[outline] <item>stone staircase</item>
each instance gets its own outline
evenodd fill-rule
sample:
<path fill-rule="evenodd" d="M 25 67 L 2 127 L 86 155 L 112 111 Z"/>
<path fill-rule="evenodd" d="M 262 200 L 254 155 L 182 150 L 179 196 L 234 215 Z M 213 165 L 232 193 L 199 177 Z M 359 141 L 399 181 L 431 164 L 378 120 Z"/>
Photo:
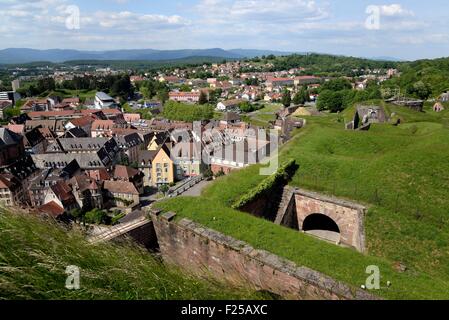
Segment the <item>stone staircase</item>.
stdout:
<path fill-rule="evenodd" d="M 290 204 L 293 199 L 295 189 L 294 188 L 289 186 L 285 186 L 283 192 L 281 200 L 279 205 L 278 210 L 275 221 L 275 224 L 281 225 L 288 208 Z"/>

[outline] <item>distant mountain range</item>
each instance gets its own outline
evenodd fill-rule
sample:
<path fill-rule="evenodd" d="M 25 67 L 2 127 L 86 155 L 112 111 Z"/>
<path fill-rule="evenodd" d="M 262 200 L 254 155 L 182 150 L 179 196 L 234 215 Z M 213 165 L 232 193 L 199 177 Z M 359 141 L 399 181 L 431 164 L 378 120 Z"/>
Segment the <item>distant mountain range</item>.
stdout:
<path fill-rule="evenodd" d="M 398 58 L 386 56 L 381 56 L 379 57 L 372 57 L 369 59 L 373 60 L 380 61 L 397 62 L 401 62 L 405 60 L 403 60 Z"/>
<path fill-rule="evenodd" d="M 42 61 L 57 63 L 74 60 L 118 60 L 141 61 L 153 61 L 182 59 L 192 57 L 214 57 L 226 59 L 233 59 L 252 58 L 257 56 L 268 55 L 272 54 L 278 56 L 292 54 L 289 52 L 285 52 L 265 50 L 248 50 L 244 49 L 224 50 L 219 48 L 207 49 L 166 50 L 141 49 L 104 51 L 86 51 L 58 49 L 42 50 L 23 48 L 11 48 L 0 50 L 0 64 L 15 64 Z"/>

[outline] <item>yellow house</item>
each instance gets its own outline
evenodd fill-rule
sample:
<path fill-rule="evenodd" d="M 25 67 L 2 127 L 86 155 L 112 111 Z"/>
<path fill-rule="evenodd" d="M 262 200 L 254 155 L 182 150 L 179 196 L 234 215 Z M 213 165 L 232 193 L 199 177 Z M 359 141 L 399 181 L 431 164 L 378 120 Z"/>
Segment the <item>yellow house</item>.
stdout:
<path fill-rule="evenodd" d="M 153 151 L 157 150 L 158 145 L 157 144 L 155 141 L 151 141 L 149 145 L 148 146 L 147 150 L 149 151 Z"/>
<path fill-rule="evenodd" d="M 169 184 L 174 182 L 174 163 L 170 156 L 170 151 L 164 143 L 155 156 L 152 162 L 152 172 L 151 177 L 153 186 L 159 186 L 165 184 Z"/>
<path fill-rule="evenodd" d="M 168 137 L 166 133 L 165 132 L 163 133 L 155 133 L 148 143 L 147 148 L 148 151 L 157 151 L 160 147 L 163 144 L 167 141 Z"/>

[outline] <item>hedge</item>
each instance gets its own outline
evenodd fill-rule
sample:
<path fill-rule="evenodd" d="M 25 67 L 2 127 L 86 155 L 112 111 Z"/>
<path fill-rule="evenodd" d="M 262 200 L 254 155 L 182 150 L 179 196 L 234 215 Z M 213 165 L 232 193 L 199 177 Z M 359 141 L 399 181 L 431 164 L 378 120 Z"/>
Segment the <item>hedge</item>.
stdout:
<path fill-rule="evenodd" d="M 266 194 L 270 193 L 274 188 L 278 186 L 287 184 L 294 174 L 298 168 L 295 159 L 289 159 L 286 163 L 282 164 L 274 174 L 266 178 L 258 185 L 245 194 L 232 205 L 232 208 L 237 210 L 243 207 L 249 203 Z"/>

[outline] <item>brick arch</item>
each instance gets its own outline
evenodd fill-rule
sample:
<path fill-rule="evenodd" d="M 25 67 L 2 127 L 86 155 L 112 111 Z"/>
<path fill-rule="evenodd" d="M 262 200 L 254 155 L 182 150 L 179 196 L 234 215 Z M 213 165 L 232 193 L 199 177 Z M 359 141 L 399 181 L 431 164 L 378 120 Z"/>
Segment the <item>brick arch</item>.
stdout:
<path fill-rule="evenodd" d="M 340 244 L 352 247 L 363 252 L 365 249 L 365 241 L 363 221 L 366 209 L 362 206 L 343 200 L 325 196 L 319 194 L 297 189 L 294 194 L 296 206 L 296 214 L 299 230 L 303 230 L 303 224 L 306 218 L 313 214 L 321 214 L 326 216 L 333 220 L 337 225 L 340 231 Z"/>
<path fill-rule="evenodd" d="M 331 218 L 326 215 L 319 213 L 313 213 L 311 214 L 310 214 L 304 219 L 302 229 L 303 231 L 318 230 L 325 230 L 340 233 L 340 228 L 336 222 Z"/>

